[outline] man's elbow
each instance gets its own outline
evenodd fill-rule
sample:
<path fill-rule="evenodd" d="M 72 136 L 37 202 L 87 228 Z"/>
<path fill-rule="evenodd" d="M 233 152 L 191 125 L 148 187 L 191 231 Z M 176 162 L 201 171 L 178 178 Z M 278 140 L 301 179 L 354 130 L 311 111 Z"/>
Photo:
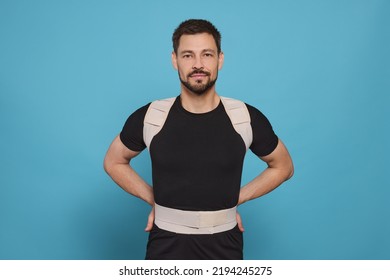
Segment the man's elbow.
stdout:
<path fill-rule="evenodd" d="M 105 158 L 103 162 L 103 167 L 106 173 L 111 176 L 113 166 L 114 166 L 113 162 L 111 161 L 106 157 Z"/>
<path fill-rule="evenodd" d="M 286 168 L 286 175 L 285 179 L 286 177 L 285 181 L 289 180 L 294 174 L 294 166 L 291 160 L 290 161 L 290 162 Z"/>

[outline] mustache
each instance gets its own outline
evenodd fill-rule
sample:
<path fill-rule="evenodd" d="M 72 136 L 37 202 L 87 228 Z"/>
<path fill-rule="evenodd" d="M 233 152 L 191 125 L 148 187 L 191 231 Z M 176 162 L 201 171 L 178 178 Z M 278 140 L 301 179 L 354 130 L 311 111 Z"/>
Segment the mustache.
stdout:
<path fill-rule="evenodd" d="M 189 77 L 196 74 L 203 74 L 209 76 L 210 76 L 210 72 L 202 70 L 195 70 L 193 71 L 187 75 Z"/>

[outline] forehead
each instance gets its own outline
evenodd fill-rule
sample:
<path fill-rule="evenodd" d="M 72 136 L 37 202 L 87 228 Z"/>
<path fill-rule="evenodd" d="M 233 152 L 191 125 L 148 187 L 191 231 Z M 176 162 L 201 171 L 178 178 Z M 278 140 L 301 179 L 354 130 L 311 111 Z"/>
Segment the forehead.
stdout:
<path fill-rule="evenodd" d="M 216 51 L 217 51 L 217 46 L 215 42 L 214 38 L 211 34 L 205 33 L 201 33 L 199 34 L 190 35 L 186 34 L 181 36 L 180 39 L 179 43 L 178 52 L 186 50 L 185 51 L 189 50 L 194 51 L 200 51 L 206 49 L 212 49 Z"/>

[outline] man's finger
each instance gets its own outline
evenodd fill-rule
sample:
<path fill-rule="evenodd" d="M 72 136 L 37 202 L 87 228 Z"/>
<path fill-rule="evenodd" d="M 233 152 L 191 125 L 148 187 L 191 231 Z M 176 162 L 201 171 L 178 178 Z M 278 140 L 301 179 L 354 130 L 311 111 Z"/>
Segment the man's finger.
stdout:
<path fill-rule="evenodd" d="M 147 225 L 146 226 L 145 230 L 146 232 L 150 232 L 153 226 L 154 220 L 154 208 L 153 208 L 150 213 L 148 217 Z"/>
<path fill-rule="evenodd" d="M 237 222 L 238 227 L 241 232 L 244 232 L 244 229 L 241 217 L 239 213 L 237 212 L 236 216 Z"/>

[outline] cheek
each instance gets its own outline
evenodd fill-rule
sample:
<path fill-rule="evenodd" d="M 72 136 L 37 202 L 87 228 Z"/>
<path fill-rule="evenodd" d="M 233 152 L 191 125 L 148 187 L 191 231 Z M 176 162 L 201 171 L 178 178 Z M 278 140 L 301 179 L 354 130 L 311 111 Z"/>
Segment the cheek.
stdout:
<path fill-rule="evenodd" d="M 211 72 L 212 72 L 212 76 L 214 77 L 217 76 L 219 69 L 219 67 L 217 63 L 216 65 L 214 65 Z"/>
<path fill-rule="evenodd" d="M 209 62 L 206 66 L 205 64 L 206 69 L 207 69 L 212 72 L 214 73 L 218 72 L 218 71 L 220 68 L 219 63 L 216 61 L 210 61 L 210 64 Z"/>
<path fill-rule="evenodd" d="M 178 68 L 178 72 L 180 77 L 182 80 L 186 80 L 187 78 L 186 72 L 182 69 L 180 68 Z"/>
<path fill-rule="evenodd" d="M 182 78 L 186 78 L 188 74 L 188 73 L 192 72 L 186 68 L 184 64 L 184 66 L 182 65 L 178 65 L 178 68 L 177 69 L 179 73 Z"/>

